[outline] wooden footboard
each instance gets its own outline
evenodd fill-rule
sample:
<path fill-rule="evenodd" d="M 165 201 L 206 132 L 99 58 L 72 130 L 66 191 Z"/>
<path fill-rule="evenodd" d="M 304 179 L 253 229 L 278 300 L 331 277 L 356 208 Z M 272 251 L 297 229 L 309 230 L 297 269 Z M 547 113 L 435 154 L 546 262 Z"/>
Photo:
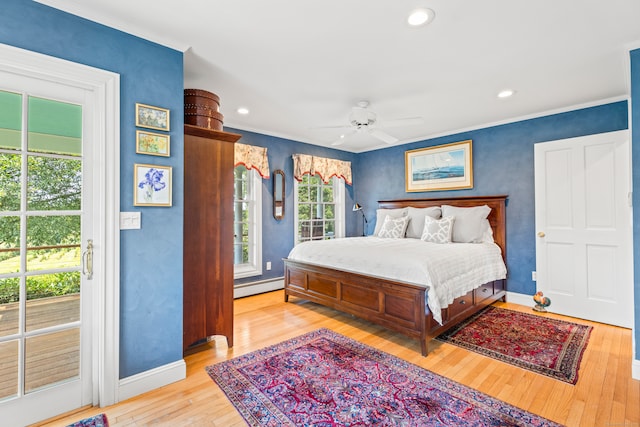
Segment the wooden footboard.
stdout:
<path fill-rule="evenodd" d="M 419 286 L 313 265 L 285 259 L 285 302 L 292 296 L 299 297 L 355 316 L 419 340 L 423 357 L 428 354 L 428 342 L 442 333 L 505 295 L 504 280 L 488 283 L 455 300 L 451 305 L 442 310 L 443 326 L 434 321 L 431 314 L 426 314 L 425 297 L 426 289 Z"/>

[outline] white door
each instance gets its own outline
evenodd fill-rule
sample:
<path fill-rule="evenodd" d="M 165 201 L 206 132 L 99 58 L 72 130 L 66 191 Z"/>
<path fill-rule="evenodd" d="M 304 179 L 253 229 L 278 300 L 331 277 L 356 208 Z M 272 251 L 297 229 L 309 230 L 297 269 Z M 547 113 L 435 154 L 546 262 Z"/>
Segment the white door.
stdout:
<path fill-rule="evenodd" d="M 631 328 L 633 319 L 632 270 L 632 235 L 630 197 L 630 156 L 629 135 L 627 130 L 536 144 L 535 149 L 535 198 L 537 290 L 542 292 L 551 299 L 550 311 L 576 317 Z"/>
<path fill-rule="evenodd" d="M 92 93 L 85 89 L 3 71 L 0 75 L 0 164 L 2 184 L 0 188 L 0 412 L 3 425 L 24 425 L 93 403 L 92 370 L 92 311 L 93 285 L 91 273 L 99 259 L 92 256 L 88 241 L 99 247 L 92 221 L 92 143 Z"/>

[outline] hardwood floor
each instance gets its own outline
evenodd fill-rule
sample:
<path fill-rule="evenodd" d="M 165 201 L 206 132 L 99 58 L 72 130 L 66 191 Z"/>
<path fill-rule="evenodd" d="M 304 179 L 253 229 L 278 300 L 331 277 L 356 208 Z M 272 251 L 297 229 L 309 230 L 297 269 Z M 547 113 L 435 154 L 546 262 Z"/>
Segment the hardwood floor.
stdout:
<path fill-rule="evenodd" d="M 418 342 L 336 311 L 294 298 L 288 303 L 283 303 L 283 291 L 276 292 L 235 300 L 235 324 L 234 347 L 228 350 L 224 338 L 218 338 L 203 346 L 203 350 L 186 356 L 187 378 L 183 380 L 109 407 L 101 408 L 87 408 L 38 425 L 45 426 L 65 426 L 77 420 L 103 412 L 107 414 L 111 426 L 136 426 L 155 425 L 178 426 L 245 426 L 243 419 L 203 369 L 207 366 L 267 346 L 322 327 L 328 328 L 356 340 L 394 355 L 519 407 L 568 426 L 640 426 L 640 381 L 631 379 L 631 330 L 551 314 L 547 316 L 593 325 L 594 329 L 582 360 L 578 382 L 575 386 L 521 369 L 444 343 L 431 342 L 430 353 L 426 358 L 421 356 Z M 508 303 L 497 303 L 501 307 L 532 313 L 532 308 Z"/>

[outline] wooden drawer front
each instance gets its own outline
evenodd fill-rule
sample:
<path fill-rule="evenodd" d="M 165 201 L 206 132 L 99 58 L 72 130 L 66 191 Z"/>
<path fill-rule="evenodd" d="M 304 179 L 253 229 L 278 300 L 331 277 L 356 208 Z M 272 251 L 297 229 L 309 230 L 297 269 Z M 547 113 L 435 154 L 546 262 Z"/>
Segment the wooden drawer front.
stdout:
<path fill-rule="evenodd" d="M 418 324 L 419 313 L 418 308 L 419 304 L 416 303 L 416 299 L 410 296 L 405 297 L 400 295 L 386 295 L 384 309 L 385 315 L 398 319 L 411 322 L 413 324 Z"/>
<path fill-rule="evenodd" d="M 337 298 L 338 290 L 337 282 L 331 279 L 325 278 L 324 277 L 310 274 L 308 276 L 308 290 L 314 293 L 329 297 L 335 299 Z"/>
<path fill-rule="evenodd" d="M 361 286 L 348 283 L 341 283 L 341 300 L 350 304 L 377 312 L 380 312 L 379 292 L 377 290 Z"/>
<path fill-rule="evenodd" d="M 298 287 L 304 289 L 306 288 L 305 283 L 306 274 L 303 272 L 293 269 L 289 269 L 288 272 L 289 276 L 289 280 L 288 282 L 289 286 L 293 286 Z"/>
<path fill-rule="evenodd" d="M 476 304 L 477 303 L 487 298 L 491 297 L 493 294 L 493 282 L 488 282 L 490 283 L 485 284 L 474 290 Z"/>
<path fill-rule="evenodd" d="M 494 294 L 497 294 L 498 292 L 506 290 L 505 289 L 505 285 L 506 281 L 504 279 L 502 280 L 498 280 L 493 282 L 494 286 Z"/>
<path fill-rule="evenodd" d="M 455 299 L 449 307 L 449 318 L 452 318 L 457 315 L 467 310 L 472 308 L 473 304 L 473 294 L 472 292 Z"/>

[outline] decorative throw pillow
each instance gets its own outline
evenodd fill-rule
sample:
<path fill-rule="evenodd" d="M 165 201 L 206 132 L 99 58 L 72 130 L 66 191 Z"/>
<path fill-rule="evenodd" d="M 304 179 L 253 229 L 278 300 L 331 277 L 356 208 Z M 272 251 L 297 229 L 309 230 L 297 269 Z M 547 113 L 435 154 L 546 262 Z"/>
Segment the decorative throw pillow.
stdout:
<path fill-rule="evenodd" d="M 487 218 L 491 210 L 487 205 L 472 207 L 457 207 L 446 205 L 442 205 L 442 216 L 453 216 L 455 220 L 452 237 L 452 242 L 467 243 L 478 243 L 482 242 L 483 237 L 486 231 L 488 224 Z"/>
<path fill-rule="evenodd" d="M 425 216 L 424 227 L 421 238 L 422 241 L 442 244 L 451 242 L 454 219 L 452 216 L 440 218 L 440 221 L 429 216 Z"/>
<path fill-rule="evenodd" d="M 406 233 L 406 238 L 411 238 L 420 239 L 424 228 L 425 220 L 425 216 L 429 216 L 436 219 L 441 219 L 441 209 L 438 205 L 433 207 L 422 208 L 408 207 L 408 216 L 410 219 Z"/>
<path fill-rule="evenodd" d="M 376 210 L 376 222 L 374 231 L 373 235 L 378 236 L 384 222 L 386 216 L 390 216 L 394 218 L 400 217 L 407 216 L 407 208 L 389 209 L 385 209 L 381 208 Z"/>
<path fill-rule="evenodd" d="M 378 234 L 378 237 L 385 238 L 404 238 L 409 219 L 407 216 L 395 218 L 388 216 L 386 216 L 382 226 Z"/>

